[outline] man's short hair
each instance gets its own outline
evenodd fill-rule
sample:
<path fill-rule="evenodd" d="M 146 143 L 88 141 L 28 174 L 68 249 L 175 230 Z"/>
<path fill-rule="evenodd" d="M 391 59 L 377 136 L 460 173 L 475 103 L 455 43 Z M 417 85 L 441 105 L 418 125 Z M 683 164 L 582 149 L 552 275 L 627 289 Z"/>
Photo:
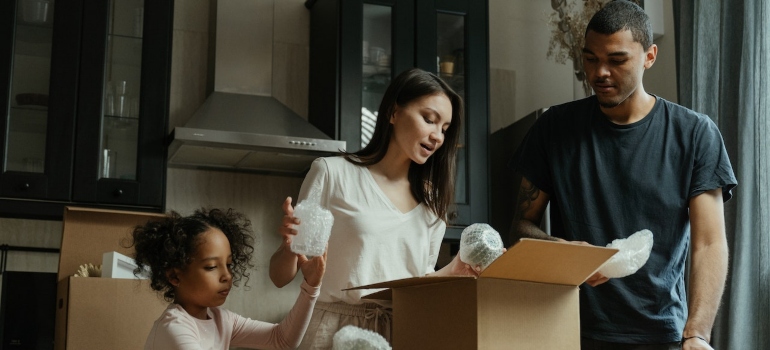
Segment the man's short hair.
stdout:
<path fill-rule="evenodd" d="M 630 30 L 634 41 L 640 43 L 645 51 L 653 44 L 652 35 L 652 31 L 649 17 L 641 7 L 631 1 L 623 0 L 616 0 L 608 3 L 594 15 L 587 26 L 585 34 L 589 31 L 593 31 L 601 34 L 610 35 L 622 30 Z"/>

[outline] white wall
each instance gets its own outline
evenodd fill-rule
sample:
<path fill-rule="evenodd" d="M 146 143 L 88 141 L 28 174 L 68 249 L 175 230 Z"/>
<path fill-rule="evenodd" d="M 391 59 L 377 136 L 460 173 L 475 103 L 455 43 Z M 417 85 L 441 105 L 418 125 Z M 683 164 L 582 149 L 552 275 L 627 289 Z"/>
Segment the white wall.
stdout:
<path fill-rule="evenodd" d="M 563 65 L 548 59 L 546 55 L 550 39 L 550 28 L 547 22 L 548 15 L 553 11 L 549 1 L 541 0 L 489 0 L 490 34 L 490 117 L 490 133 L 509 125 L 537 109 L 573 100 L 574 96 L 572 67 L 570 61 Z M 644 81 L 646 91 L 676 102 L 676 76 L 672 0 L 663 0 L 665 33 L 656 43 L 659 47 L 658 62 L 645 74 Z"/>
<path fill-rule="evenodd" d="M 662 2 L 664 30 L 663 36 L 654 41 L 658 48 L 658 54 L 657 59 L 653 66 L 645 73 L 643 82 L 647 92 L 657 95 L 672 102 L 678 103 L 677 86 L 676 51 L 672 0 L 658 0 Z"/>

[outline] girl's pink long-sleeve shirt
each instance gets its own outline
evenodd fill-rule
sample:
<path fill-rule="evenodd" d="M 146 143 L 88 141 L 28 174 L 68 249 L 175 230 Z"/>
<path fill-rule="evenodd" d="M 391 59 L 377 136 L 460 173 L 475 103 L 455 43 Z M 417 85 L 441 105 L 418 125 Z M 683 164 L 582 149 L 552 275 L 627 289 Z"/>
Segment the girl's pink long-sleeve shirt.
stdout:
<path fill-rule="evenodd" d="M 203 320 L 192 317 L 179 304 L 171 304 L 154 324 L 145 344 L 145 350 L 192 350 L 227 349 L 231 347 L 265 348 L 296 348 L 300 344 L 309 323 L 315 303 L 321 287 L 313 287 L 303 281 L 301 285 L 301 291 L 295 304 L 285 318 L 277 324 L 254 320 L 244 317 L 225 309 L 219 307 L 209 308 L 207 312 L 209 319 Z"/>

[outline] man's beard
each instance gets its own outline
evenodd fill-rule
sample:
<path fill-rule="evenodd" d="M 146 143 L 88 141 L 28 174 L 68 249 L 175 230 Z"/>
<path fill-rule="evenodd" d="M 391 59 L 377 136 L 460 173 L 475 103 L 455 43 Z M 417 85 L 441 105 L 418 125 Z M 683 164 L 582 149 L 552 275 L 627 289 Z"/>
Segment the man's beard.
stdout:
<path fill-rule="evenodd" d="M 599 103 L 601 107 L 606 108 L 613 108 L 619 105 L 619 104 L 623 101 L 619 102 L 614 101 L 604 102 L 600 100 L 599 99 Z"/>

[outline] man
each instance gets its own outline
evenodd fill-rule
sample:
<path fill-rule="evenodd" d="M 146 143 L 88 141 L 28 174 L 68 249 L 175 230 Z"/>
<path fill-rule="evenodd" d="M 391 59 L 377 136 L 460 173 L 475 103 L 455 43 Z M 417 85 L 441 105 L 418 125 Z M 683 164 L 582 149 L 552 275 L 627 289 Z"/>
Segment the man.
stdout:
<path fill-rule="evenodd" d="M 511 236 L 514 240 L 523 237 L 570 241 L 601 246 L 643 229 L 652 230 L 654 241 L 649 260 L 637 273 L 613 280 L 596 273 L 581 290 L 581 349 L 709 349 L 710 333 L 725 283 L 728 256 L 722 203 L 731 197 L 731 189 L 737 184 L 719 130 L 708 117 L 645 92 L 642 82 L 644 71 L 652 66 L 657 56 L 648 17 L 640 7 L 628 1 L 613 1 L 594 15 L 586 30 L 583 62 L 586 76 L 596 94 L 588 98 L 552 107 L 539 118 L 518 150 L 511 164 L 523 175 Z M 539 230 L 540 219 L 551 201 L 552 237 Z M 685 262 L 691 246 L 692 256 L 689 289 L 684 284 Z"/>

